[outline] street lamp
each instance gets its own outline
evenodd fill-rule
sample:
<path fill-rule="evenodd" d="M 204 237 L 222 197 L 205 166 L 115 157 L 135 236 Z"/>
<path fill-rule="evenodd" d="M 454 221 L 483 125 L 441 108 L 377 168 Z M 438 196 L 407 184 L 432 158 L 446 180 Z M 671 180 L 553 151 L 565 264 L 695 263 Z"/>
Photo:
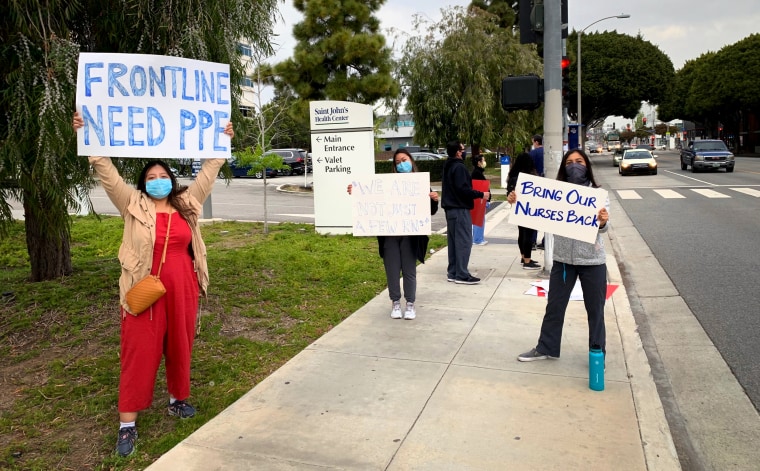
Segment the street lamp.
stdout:
<path fill-rule="evenodd" d="M 602 18 L 590 24 L 578 32 L 577 41 L 577 118 L 579 137 L 579 146 L 582 150 L 584 146 L 584 133 L 582 121 L 581 102 L 582 95 L 581 92 L 581 36 L 585 30 L 598 23 L 605 20 L 614 18 L 623 19 L 630 18 L 630 14 L 622 14 L 618 15 L 615 15 Z"/>

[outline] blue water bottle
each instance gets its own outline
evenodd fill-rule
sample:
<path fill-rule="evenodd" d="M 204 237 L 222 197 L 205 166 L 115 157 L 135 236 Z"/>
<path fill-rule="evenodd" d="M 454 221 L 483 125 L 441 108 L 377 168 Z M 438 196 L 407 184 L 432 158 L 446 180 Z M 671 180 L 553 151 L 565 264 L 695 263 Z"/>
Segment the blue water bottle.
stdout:
<path fill-rule="evenodd" d="M 593 345 L 589 352 L 589 388 L 596 391 L 604 391 L 604 369 L 605 365 L 604 354 L 598 345 Z"/>

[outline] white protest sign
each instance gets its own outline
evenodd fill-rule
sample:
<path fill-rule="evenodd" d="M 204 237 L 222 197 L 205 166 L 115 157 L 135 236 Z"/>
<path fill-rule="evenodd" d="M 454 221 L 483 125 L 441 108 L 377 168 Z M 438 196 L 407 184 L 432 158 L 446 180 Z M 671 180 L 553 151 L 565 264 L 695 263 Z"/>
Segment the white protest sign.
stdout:
<path fill-rule="evenodd" d="M 392 236 L 425 235 L 431 234 L 430 188 L 429 173 L 393 173 L 353 177 L 351 198 L 353 222 L 353 236 Z"/>
<path fill-rule="evenodd" d="M 605 207 L 607 199 L 607 190 L 583 186 L 522 173 L 520 172 L 515 190 L 517 199 L 512 209 L 512 213 L 509 218 L 509 223 L 590 243 L 595 243 L 599 227 L 597 215 L 600 209 Z"/>
<path fill-rule="evenodd" d="M 80 53 L 78 67 L 76 107 L 84 120 L 84 126 L 77 134 L 79 155 L 92 155 L 118 157 L 206 158 L 230 158 L 230 138 L 222 133 L 231 116 L 230 65 L 166 56 L 136 54 Z"/>

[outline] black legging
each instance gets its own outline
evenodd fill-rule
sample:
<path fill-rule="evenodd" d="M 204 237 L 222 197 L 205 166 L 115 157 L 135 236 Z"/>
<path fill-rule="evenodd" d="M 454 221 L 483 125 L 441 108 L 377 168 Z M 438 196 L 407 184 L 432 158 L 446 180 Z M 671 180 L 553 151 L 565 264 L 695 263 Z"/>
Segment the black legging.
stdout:
<path fill-rule="evenodd" d="M 518 226 L 518 246 L 520 250 L 522 257 L 531 261 L 532 246 L 534 242 L 535 238 L 536 230 L 521 226 Z"/>

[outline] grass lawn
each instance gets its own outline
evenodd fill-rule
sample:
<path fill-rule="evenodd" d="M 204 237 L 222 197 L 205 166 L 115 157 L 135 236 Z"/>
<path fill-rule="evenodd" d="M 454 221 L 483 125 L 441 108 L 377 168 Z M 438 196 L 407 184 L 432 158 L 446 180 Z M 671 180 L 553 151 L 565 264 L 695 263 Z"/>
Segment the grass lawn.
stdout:
<path fill-rule="evenodd" d="M 262 223 L 224 222 L 202 227 L 207 246 L 211 283 L 207 299 L 203 300 L 193 358 L 191 403 L 199 409 L 195 419 L 181 421 L 167 415 L 165 405 L 167 398 L 163 367 L 159 370 L 153 405 L 139 415 L 137 452 L 124 460 L 113 455 L 118 425 L 117 398 L 119 370 L 118 250 L 124 225 L 119 217 L 74 217 L 71 246 L 74 274 L 52 282 L 28 283 L 29 267 L 23 224 L 18 222 L 9 236 L 0 240 L 0 360 L 0 469 L 17 470 L 143 469 L 270 374 L 280 366 L 385 289 L 385 277 L 375 238 L 318 235 L 312 226 L 299 224 L 270 225 L 266 235 Z M 445 236 L 432 235 L 430 249 L 445 246 Z"/>

